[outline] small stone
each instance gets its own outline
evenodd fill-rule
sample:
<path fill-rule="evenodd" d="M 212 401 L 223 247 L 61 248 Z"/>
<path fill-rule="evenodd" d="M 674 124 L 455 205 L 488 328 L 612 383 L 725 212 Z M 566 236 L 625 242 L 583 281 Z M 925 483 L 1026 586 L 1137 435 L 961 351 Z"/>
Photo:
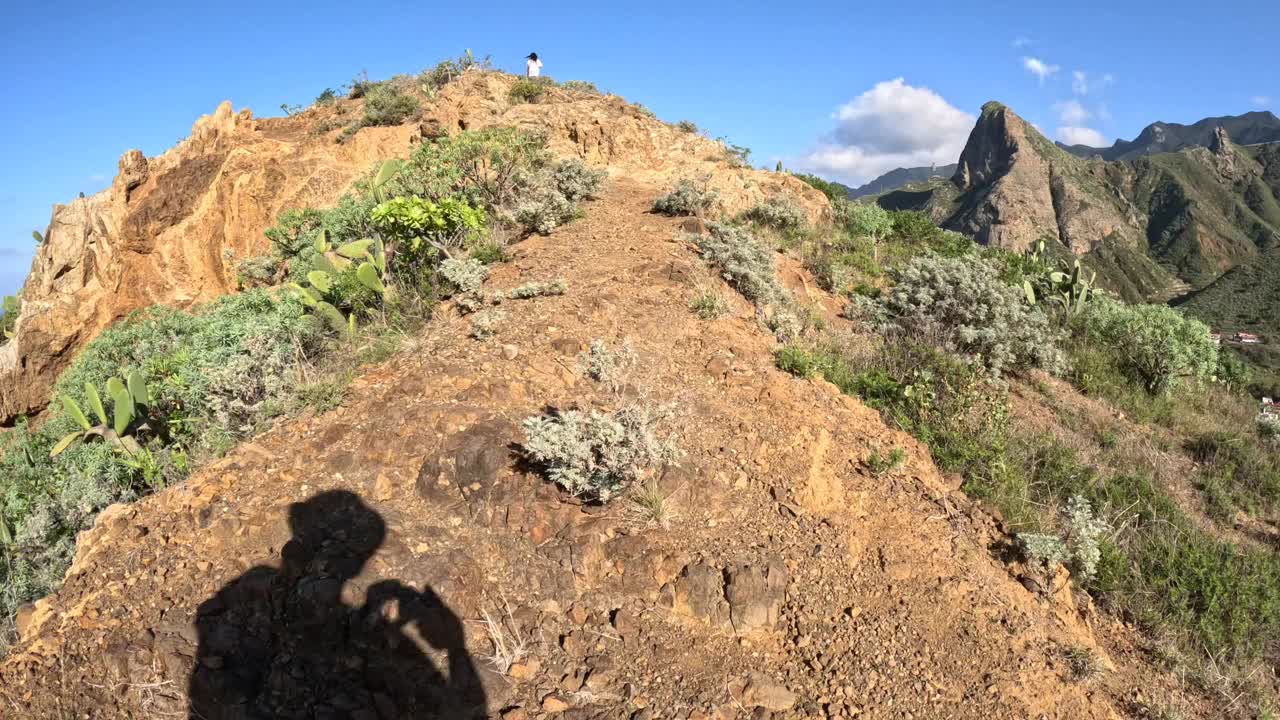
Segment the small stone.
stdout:
<path fill-rule="evenodd" d="M 515 707 L 504 711 L 500 714 L 503 720 L 528 720 L 529 716 L 527 711 L 520 707 Z"/>
<path fill-rule="evenodd" d="M 504 358 L 508 360 L 514 360 L 519 354 L 519 350 L 517 346 L 508 344 L 502 346 L 501 353 Z"/>
<path fill-rule="evenodd" d="M 527 680 L 535 676 L 540 668 L 540 662 L 536 659 L 529 660 L 515 663 L 510 666 L 508 674 L 514 679 L 520 681 Z"/>
<path fill-rule="evenodd" d="M 566 698 L 553 692 L 542 699 L 541 706 L 544 711 L 550 713 L 560 713 L 570 709 L 570 704 Z"/>

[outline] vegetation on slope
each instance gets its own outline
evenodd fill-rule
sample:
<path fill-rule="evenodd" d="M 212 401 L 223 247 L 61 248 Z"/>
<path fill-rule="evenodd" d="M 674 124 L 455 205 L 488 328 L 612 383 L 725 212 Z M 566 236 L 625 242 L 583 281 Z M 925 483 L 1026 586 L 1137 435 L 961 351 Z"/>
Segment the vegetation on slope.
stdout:
<path fill-rule="evenodd" d="M 1280 638 L 1280 558 L 1268 548 L 1234 538 L 1240 513 L 1273 523 L 1280 519 L 1280 465 L 1275 438 L 1257 419 L 1257 405 L 1245 391 L 1248 371 L 1230 355 L 1220 356 L 1205 324 L 1164 306 L 1126 304 L 1100 294 L 1079 305 L 1053 301 L 1053 293 L 1036 292 L 1037 305 L 1026 307 L 1049 321 L 1029 336 L 1016 328 L 1021 314 L 981 310 L 984 296 L 997 305 L 1007 302 L 1004 287 L 1019 298 L 1025 280 L 1033 287 L 1062 286 L 1057 262 L 984 248 L 935 228 L 917 213 L 895 213 L 889 232 L 876 236 L 844 212 L 842 225 L 804 239 L 799 250 L 824 283 L 851 298 L 847 316 L 856 321 L 852 335 L 829 333 L 790 344 L 778 352 L 778 366 L 798 375 L 819 375 L 880 410 L 886 420 L 926 442 L 940 467 L 964 476 L 964 489 L 999 510 L 1042 588 L 1053 582 L 1045 562 L 1068 561 L 1077 582 L 1103 605 L 1141 623 L 1166 642 L 1167 654 L 1240 693 L 1254 663 L 1269 662 Z M 1169 449 L 1197 468 L 1192 487 L 1201 494 L 1196 508 L 1183 503 L 1148 457 L 1104 432 L 1093 440 L 1086 456 L 1056 435 L 1011 421 L 1011 389 L 1039 387 L 1035 367 L 1056 371 L 1078 390 L 1169 436 Z M 1010 353 L 1021 337 L 1034 337 L 1042 352 L 1024 362 L 991 364 Z M 1059 422 L 1076 428 L 1080 418 L 1070 412 Z M 977 313 L 995 325 L 980 327 L 968 318 Z M 1194 659 L 1212 657 L 1219 673 Z"/>
<path fill-rule="evenodd" d="M 577 203 L 597 192 L 604 176 L 575 162 L 553 162 L 539 138 L 510 128 L 467 132 L 421 145 L 407 161 L 382 164 L 329 209 L 299 208 L 285 212 L 267 233 L 273 252 L 241 264 L 242 283 L 259 287 L 188 312 L 156 307 L 135 314 L 96 338 L 58 380 L 50 418 L 37 428 L 24 422 L 0 441 L 0 635 L 0 645 L 11 639 L 11 620 L 18 606 L 55 590 L 71 559 L 76 534 L 90 525 L 98 511 L 112 503 L 134 499 L 185 477 L 194 467 L 227 451 L 234 443 L 269 426 L 274 418 L 308 407 L 323 411 L 339 404 L 357 365 L 387 357 L 407 330 L 427 320 L 437 299 L 455 293 L 475 293 L 487 272 L 483 264 L 503 259 L 506 241 L 530 232 L 544 232 L 577 216 Z M 98 408 L 96 389 L 136 372 L 150 393 L 138 445 L 85 441 L 53 453 L 56 443 L 81 425 L 73 408 Z M 101 413 L 112 417 L 119 401 L 107 397 Z"/>

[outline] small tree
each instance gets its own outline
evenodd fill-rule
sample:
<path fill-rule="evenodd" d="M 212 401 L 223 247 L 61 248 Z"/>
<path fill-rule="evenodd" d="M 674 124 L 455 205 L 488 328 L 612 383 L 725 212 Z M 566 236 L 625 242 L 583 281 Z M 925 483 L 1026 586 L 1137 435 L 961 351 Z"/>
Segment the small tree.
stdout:
<path fill-rule="evenodd" d="M 873 254 L 873 259 L 878 265 L 878 245 L 893 231 L 893 219 L 889 212 L 875 204 L 856 203 L 845 206 L 841 219 L 846 228 L 856 237 L 867 238 L 871 243 Z"/>

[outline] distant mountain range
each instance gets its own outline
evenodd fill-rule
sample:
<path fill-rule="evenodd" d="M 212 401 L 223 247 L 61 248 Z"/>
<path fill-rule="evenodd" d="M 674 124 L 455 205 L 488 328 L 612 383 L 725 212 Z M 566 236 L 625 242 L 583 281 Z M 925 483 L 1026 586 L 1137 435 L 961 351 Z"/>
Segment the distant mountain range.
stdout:
<path fill-rule="evenodd" d="M 1060 148 L 1079 157 L 1100 157 L 1105 160 L 1130 160 L 1158 153 L 1174 152 L 1191 147 L 1209 147 L 1218 128 L 1223 129 L 1231 141 L 1239 146 L 1280 141 L 1280 118 L 1268 111 L 1256 111 L 1241 115 L 1206 118 L 1190 125 L 1159 122 L 1150 124 L 1132 141 L 1117 140 L 1110 148 L 1095 148 L 1083 145 L 1068 145 L 1056 143 Z"/>
<path fill-rule="evenodd" d="M 958 167 L 955 163 L 950 165 L 907 168 L 898 168 L 882 175 L 857 188 L 848 188 L 848 198 L 853 199 L 875 195 L 900 188 L 910 184 L 924 182 L 936 177 L 950 177 Z"/>
<path fill-rule="evenodd" d="M 1235 127 L 1243 140 L 1259 141 L 1266 121 L 1277 121 L 1271 113 L 1249 113 L 1246 123 L 1205 121 L 1212 128 L 1203 145 L 1188 145 L 1174 152 L 1145 152 L 1129 160 L 1105 161 L 1094 155 L 1082 158 L 1054 144 L 1007 107 L 995 102 L 986 104 L 961 155 L 959 167 L 950 180 L 936 180 L 883 194 L 876 199 L 884 208 L 921 210 L 945 227 L 970 235 L 981 243 L 1020 252 L 1042 237 L 1057 254 L 1078 256 L 1097 271 L 1102 285 L 1132 300 L 1166 300 L 1176 296 L 1191 307 L 1229 308 L 1228 295 L 1259 292 L 1257 281 L 1274 277 L 1268 268 L 1280 260 L 1280 143 L 1240 145 L 1231 140 L 1229 127 Z M 1158 131 L 1148 127 L 1146 147 L 1189 142 L 1207 125 L 1199 124 Z M 1256 327 L 1272 313 L 1251 308 L 1249 313 L 1229 318 L 1203 313 L 1209 321 L 1242 329 Z M 1214 299 L 1196 304 L 1195 295 L 1204 290 Z M 1250 266 L 1253 270 L 1228 273 L 1238 266 Z"/>

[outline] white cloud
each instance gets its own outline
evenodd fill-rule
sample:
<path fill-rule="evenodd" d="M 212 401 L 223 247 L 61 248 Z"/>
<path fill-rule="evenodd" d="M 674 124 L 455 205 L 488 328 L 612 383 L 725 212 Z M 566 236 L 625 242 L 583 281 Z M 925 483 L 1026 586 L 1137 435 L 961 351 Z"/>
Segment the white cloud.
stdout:
<path fill-rule="evenodd" d="M 1088 76 L 1084 71 L 1077 70 L 1072 73 L 1073 76 L 1072 87 L 1074 93 L 1080 95 L 1087 95 L 1089 91 Z"/>
<path fill-rule="evenodd" d="M 1086 145 L 1092 147 L 1106 147 L 1110 145 L 1101 133 L 1091 128 L 1076 126 L 1062 126 L 1057 129 L 1058 138 L 1067 145 Z"/>
<path fill-rule="evenodd" d="M 1019 36 L 1014 39 L 1012 43 L 1012 47 L 1016 48 L 1020 48 L 1026 46 L 1031 45 L 1032 41 L 1028 38 L 1024 36 Z"/>
<path fill-rule="evenodd" d="M 1075 100 L 1070 100 L 1057 103 L 1052 107 L 1058 115 L 1060 123 L 1067 126 L 1080 126 L 1092 117 L 1092 113 L 1079 102 Z"/>
<path fill-rule="evenodd" d="M 1049 77 L 1061 70 L 1059 66 L 1053 65 L 1034 57 L 1023 57 L 1023 67 L 1028 71 L 1037 76 L 1041 84 Z"/>
<path fill-rule="evenodd" d="M 1272 105 L 1272 100 L 1270 97 L 1263 95 L 1256 95 L 1251 98 L 1251 102 L 1255 108 L 1262 109 L 1268 108 Z"/>
<path fill-rule="evenodd" d="M 1101 81 L 1104 86 L 1106 86 L 1116 83 L 1115 76 L 1110 73 L 1107 73 L 1102 76 Z"/>
<path fill-rule="evenodd" d="M 915 167 L 956 162 L 976 119 L 973 115 L 961 111 L 930 89 L 906 84 L 902 77 L 880 83 L 839 108 L 833 115 L 836 125 L 833 131 L 821 139 L 811 151 L 793 162 L 798 168 L 835 176 L 845 181 L 860 184 L 898 167 Z"/>

